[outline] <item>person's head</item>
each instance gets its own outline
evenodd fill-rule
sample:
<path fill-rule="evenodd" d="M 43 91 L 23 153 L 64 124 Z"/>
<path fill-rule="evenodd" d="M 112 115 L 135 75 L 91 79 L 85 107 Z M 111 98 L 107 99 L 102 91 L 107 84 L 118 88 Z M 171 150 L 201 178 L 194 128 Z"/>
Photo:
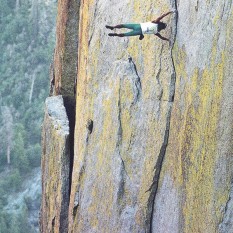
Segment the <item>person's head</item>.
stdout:
<path fill-rule="evenodd" d="M 158 31 L 160 31 L 166 28 L 167 26 L 167 24 L 162 22 L 159 22 L 158 25 Z"/>

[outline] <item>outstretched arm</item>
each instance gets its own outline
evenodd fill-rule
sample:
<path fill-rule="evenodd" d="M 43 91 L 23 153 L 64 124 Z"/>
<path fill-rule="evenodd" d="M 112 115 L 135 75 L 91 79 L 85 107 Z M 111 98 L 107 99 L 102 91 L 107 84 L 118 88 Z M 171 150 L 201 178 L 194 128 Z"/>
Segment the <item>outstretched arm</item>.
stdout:
<path fill-rule="evenodd" d="M 152 21 L 152 23 L 156 23 L 160 22 L 160 20 L 164 18 L 166 16 L 174 12 L 172 11 L 169 12 L 164 14 L 157 18 L 157 19 Z"/>
<path fill-rule="evenodd" d="M 168 41 L 170 40 L 162 36 L 158 33 L 154 34 L 160 38 L 160 39 Z"/>

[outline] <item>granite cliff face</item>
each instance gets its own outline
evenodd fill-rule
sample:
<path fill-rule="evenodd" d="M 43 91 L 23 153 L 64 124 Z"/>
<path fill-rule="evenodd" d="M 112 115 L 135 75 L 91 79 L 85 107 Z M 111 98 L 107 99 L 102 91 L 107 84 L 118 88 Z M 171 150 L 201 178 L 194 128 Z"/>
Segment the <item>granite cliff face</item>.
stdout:
<path fill-rule="evenodd" d="M 47 198 L 41 213 L 41 232 L 155 232 L 188 232 L 232 232 L 233 217 L 232 188 L 232 139 L 233 87 L 231 66 L 233 50 L 230 35 L 233 30 L 232 1 L 228 0 L 214 1 L 148 1 L 114 0 L 110 1 L 100 0 L 80 1 L 67 0 L 58 2 L 60 9 L 57 22 L 57 41 L 52 78 L 53 95 L 62 94 L 68 118 L 70 137 L 67 146 L 72 151 L 66 154 L 70 162 L 66 172 L 56 179 L 52 179 L 47 171 L 51 169 L 51 174 L 57 174 L 66 165 L 59 159 L 68 149 L 58 150 L 54 153 L 43 153 L 43 184 L 47 182 L 42 194 Z M 125 38 L 110 38 L 107 34 L 106 24 L 149 21 L 172 9 L 177 9 L 178 13 L 169 15 L 164 19 L 169 25 L 162 34 L 171 39 L 170 44 L 153 36 L 147 36 L 140 42 L 137 37 Z M 63 141 L 56 137 L 57 133 L 49 130 L 51 138 L 43 141 L 43 148 L 59 148 L 64 145 Z M 74 117 L 71 105 L 66 103 L 67 95 L 72 97 L 72 102 L 76 107 L 75 133 L 73 139 Z M 52 210 L 58 206 L 66 213 L 62 216 Z M 75 84 L 76 102 L 74 104 L 74 93 L 69 91 Z M 65 191 L 67 200 L 57 198 Z M 45 123 L 49 127 L 50 123 L 45 115 Z M 61 202 L 55 205 L 54 198 Z M 68 180 L 64 187 L 64 177 Z M 51 187 L 63 187 L 58 190 Z M 44 137 L 48 135 L 44 129 Z"/>

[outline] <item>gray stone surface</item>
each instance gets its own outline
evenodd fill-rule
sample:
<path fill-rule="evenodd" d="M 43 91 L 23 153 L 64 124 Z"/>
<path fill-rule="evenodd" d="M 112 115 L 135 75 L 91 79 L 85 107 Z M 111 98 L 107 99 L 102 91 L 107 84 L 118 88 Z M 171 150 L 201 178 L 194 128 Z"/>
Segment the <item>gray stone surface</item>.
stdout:
<path fill-rule="evenodd" d="M 172 178 L 167 175 L 167 173 L 163 180 L 162 182 L 161 180 L 162 185 L 157 192 L 155 201 L 153 218 L 152 227 L 152 232 L 159 233 L 178 233 L 183 232 L 181 231 L 179 222 L 180 220 L 180 199 L 178 191 L 174 186 Z"/>
<path fill-rule="evenodd" d="M 224 210 L 224 214 L 222 222 L 219 226 L 219 233 L 228 233 L 233 232 L 233 198 L 233 187 L 231 187 L 230 194 L 229 198 L 226 204 L 226 206 Z"/>
<path fill-rule="evenodd" d="M 45 106 L 46 106 L 45 113 L 50 119 L 53 125 L 54 129 L 58 130 L 60 134 L 67 135 L 69 134 L 69 124 L 66 112 L 64 105 L 62 96 L 52 96 L 54 97 L 49 97 L 46 99 Z"/>

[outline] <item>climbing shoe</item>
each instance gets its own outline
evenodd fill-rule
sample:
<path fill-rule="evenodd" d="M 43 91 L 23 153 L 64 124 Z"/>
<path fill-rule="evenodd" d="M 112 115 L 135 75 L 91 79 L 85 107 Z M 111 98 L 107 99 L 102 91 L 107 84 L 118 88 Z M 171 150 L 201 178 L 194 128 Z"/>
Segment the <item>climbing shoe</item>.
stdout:
<path fill-rule="evenodd" d="M 105 27 L 108 29 L 113 30 L 114 28 L 114 27 L 106 25 Z"/>
<path fill-rule="evenodd" d="M 139 38 L 139 40 L 143 40 L 144 36 L 142 33 Z"/>
<path fill-rule="evenodd" d="M 115 33 L 110 33 L 107 35 L 112 36 L 117 36 L 117 34 Z"/>

